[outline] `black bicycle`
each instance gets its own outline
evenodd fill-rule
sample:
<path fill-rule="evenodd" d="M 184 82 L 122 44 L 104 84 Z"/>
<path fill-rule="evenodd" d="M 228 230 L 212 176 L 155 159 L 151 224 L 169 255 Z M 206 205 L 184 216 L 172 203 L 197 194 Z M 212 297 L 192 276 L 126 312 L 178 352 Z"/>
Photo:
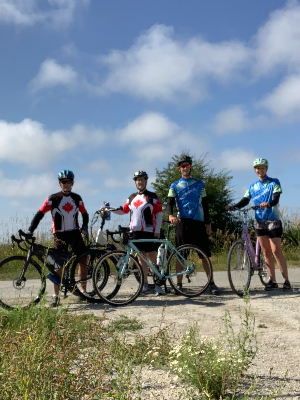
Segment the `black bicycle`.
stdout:
<path fill-rule="evenodd" d="M 89 302 L 102 302 L 94 288 L 92 281 L 92 272 L 95 265 L 106 250 L 96 245 L 87 247 L 87 251 L 79 256 L 75 256 L 72 252 L 65 252 L 36 243 L 36 238 L 19 230 L 19 239 L 13 235 L 11 238 L 14 246 L 15 242 L 21 250 L 27 252 L 27 255 L 16 255 L 6 258 L 0 262 L 0 306 L 7 309 L 18 308 L 26 308 L 34 304 L 39 303 L 45 292 L 46 286 L 46 276 L 54 283 L 58 284 L 65 298 L 69 292 Z M 108 268 L 104 268 L 99 277 L 99 285 L 101 288 L 105 286 L 110 272 Z M 59 271 L 62 271 L 61 276 Z"/>

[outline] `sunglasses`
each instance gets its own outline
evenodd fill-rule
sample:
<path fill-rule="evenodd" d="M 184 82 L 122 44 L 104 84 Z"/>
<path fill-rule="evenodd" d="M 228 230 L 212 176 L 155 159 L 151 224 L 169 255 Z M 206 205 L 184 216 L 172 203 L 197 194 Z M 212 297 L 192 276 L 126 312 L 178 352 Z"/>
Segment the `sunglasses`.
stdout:
<path fill-rule="evenodd" d="M 188 163 L 184 163 L 186 164 L 182 164 L 181 163 L 180 168 L 186 168 L 190 167 L 190 164 Z"/>
<path fill-rule="evenodd" d="M 74 182 L 71 180 L 61 180 L 60 182 L 63 184 L 71 184 Z"/>

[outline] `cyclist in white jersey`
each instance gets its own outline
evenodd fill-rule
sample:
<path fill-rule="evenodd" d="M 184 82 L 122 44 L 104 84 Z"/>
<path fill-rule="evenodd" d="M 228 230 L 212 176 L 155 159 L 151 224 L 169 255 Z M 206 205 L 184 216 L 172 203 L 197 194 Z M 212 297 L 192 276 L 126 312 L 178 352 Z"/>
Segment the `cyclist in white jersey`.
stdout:
<path fill-rule="evenodd" d="M 130 231 L 134 239 L 151 239 L 160 238 L 160 234 L 163 214 L 162 211 L 162 204 L 156 193 L 148 191 L 147 188 L 148 174 L 144 171 L 138 171 L 133 176 L 133 180 L 135 181 L 137 192 L 131 194 L 122 208 L 122 210 L 112 211 L 120 215 L 130 213 Z M 145 242 L 143 243 L 135 244 L 138 248 L 152 264 L 156 264 L 156 259 L 157 243 Z M 148 266 L 141 257 L 138 257 L 144 273 L 144 283 L 142 293 L 151 293 L 152 290 L 148 283 L 147 277 L 148 275 Z M 155 292 L 158 294 L 163 294 L 163 289 L 159 286 L 155 285 Z"/>
<path fill-rule="evenodd" d="M 250 185 L 243 198 L 236 204 L 233 207 L 241 208 L 245 206 L 252 200 L 255 206 L 259 206 L 255 213 L 255 228 L 264 256 L 267 266 L 270 279 L 265 288 L 266 291 L 277 289 L 278 285 L 276 281 L 274 256 L 284 279 L 283 290 L 290 290 L 291 286 L 288 277 L 288 273 L 286 261 L 282 252 L 281 244 L 283 231 L 278 206 L 280 195 L 282 191 L 279 180 L 275 178 L 271 178 L 267 176 L 268 162 L 265 158 L 259 158 L 253 161 L 253 166 L 259 180 Z M 224 209 L 229 210 L 231 206 L 227 205 Z"/>

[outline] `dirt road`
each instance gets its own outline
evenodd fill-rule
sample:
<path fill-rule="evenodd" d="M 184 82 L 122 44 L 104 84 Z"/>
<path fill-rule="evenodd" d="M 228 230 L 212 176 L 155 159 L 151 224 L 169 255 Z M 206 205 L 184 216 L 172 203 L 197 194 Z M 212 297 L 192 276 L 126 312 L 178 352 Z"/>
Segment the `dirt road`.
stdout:
<path fill-rule="evenodd" d="M 253 279 L 251 285 L 251 311 L 255 314 L 257 330 L 259 350 L 253 365 L 247 374 L 252 377 L 257 376 L 258 384 L 258 394 L 252 397 L 257 398 L 266 395 L 279 384 L 283 382 L 286 372 L 287 376 L 282 393 L 278 399 L 300 399 L 300 370 L 299 366 L 300 354 L 300 268 L 292 268 L 289 275 L 293 286 L 292 292 L 285 292 L 281 289 L 270 292 L 265 292 L 256 275 Z M 184 331 L 196 321 L 200 328 L 201 334 L 206 335 L 217 336 L 222 328 L 225 309 L 229 310 L 233 318 L 237 318 L 239 307 L 243 305 L 243 300 L 232 293 L 225 273 L 215 273 L 215 281 L 222 290 L 221 296 L 212 296 L 208 292 L 197 298 L 189 299 L 179 296 L 169 295 L 157 297 L 153 295 L 142 296 L 129 306 L 116 308 L 102 304 L 98 305 L 86 305 L 70 304 L 70 312 L 92 312 L 96 315 L 101 315 L 105 309 L 107 319 L 114 319 L 121 315 L 137 319 L 144 322 L 143 333 L 158 327 L 164 309 L 164 316 L 163 323 L 167 326 L 175 326 L 177 330 Z M 156 398 L 174 400 L 178 398 L 178 384 L 162 371 L 156 370 L 146 370 L 144 374 L 144 399 Z M 279 271 L 276 271 L 278 284 L 281 288 L 282 280 Z"/>

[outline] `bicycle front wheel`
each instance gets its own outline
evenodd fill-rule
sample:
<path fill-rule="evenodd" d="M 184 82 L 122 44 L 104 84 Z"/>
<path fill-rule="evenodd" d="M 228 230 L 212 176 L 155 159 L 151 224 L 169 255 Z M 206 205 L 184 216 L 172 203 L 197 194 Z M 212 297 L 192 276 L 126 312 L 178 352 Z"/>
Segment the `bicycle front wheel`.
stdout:
<path fill-rule="evenodd" d="M 250 285 L 251 279 L 251 263 L 249 255 L 245 247 L 245 242 L 239 241 L 234 243 L 231 247 L 229 251 L 227 265 L 228 277 L 231 288 L 237 295 L 242 296 L 248 289 Z"/>
<path fill-rule="evenodd" d="M 23 308 L 27 308 L 32 305 L 38 303 L 41 299 L 45 291 L 46 285 L 46 280 L 44 275 L 42 275 L 40 266 L 32 259 L 28 264 L 26 256 L 12 256 L 5 259 L 0 262 L 0 306 L 6 309 Z M 22 272 L 25 268 L 26 270 L 24 274 Z"/>
<path fill-rule="evenodd" d="M 258 261 L 260 269 L 258 273 L 259 275 L 260 280 L 263 285 L 266 286 L 270 279 L 270 278 L 266 264 L 262 250 L 260 248 L 259 259 Z"/>
<path fill-rule="evenodd" d="M 94 287 L 100 298 L 109 304 L 115 306 L 119 306 L 126 305 L 134 301 L 140 293 L 143 285 L 144 278 L 142 269 L 136 258 L 131 255 L 122 275 L 121 277 L 119 273 L 120 268 L 123 269 L 125 260 L 126 252 L 118 251 L 113 251 L 102 256 L 93 270 L 93 279 Z M 108 269 L 109 273 L 108 278 L 104 286 L 99 285 L 99 279 L 104 273 L 105 269 Z"/>
<path fill-rule="evenodd" d="M 97 249 L 91 249 L 87 252 L 82 254 L 76 258 L 72 266 L 70 273 L 70 278 L 72 285 L 72 293 L 78 296 L 82 299 L 92 303 L 102 303 L 103 301 L 98 295 L 98 294 L 94 288 L 92 276 L 94 268 L 99 260 L 105 253 L 103 250 Z M 107 281 L 109 272 L 107 268 L 103 268 L 101 271 L 102 275 L 98 277 L 98 284 L 101 290 L 105 285 Z"/>
<path fill-rule="evenodd" d="M 208 286 L 212 276 L 212 266 L 209 257 L 198 247 L 194 245 L 188 244 L 179 246 L 176 251 L 172 252 L 167 262 L 167 275 L 174 275 L 167 278 L 175 291 L 187 297 L 194 297 L 204 293 Z M 182 274 L 180 273 L 183 271 L 187 271 Z"/>

